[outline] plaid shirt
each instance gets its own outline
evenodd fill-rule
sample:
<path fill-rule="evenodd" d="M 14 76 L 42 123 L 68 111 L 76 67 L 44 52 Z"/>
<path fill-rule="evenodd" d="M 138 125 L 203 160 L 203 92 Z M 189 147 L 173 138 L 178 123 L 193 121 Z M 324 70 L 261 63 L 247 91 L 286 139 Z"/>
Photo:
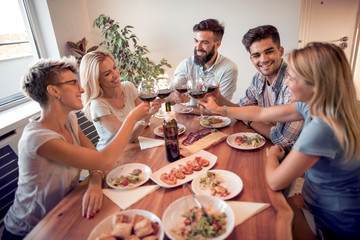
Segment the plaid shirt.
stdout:
<path fill-rule="evenodd" d="M 278 122 L 274 123 L 274 125 L 271 129 L 270 134 L 271 140 L 273 144 L 280 145 L 284 148 L 286 152 L 289 152 L 297 139 L 302 129 L 303 125 L 303 121 L 298 121 L 294 122 L 288 122 L 282 123 Z M 266 78 L 261 72 L 257 72 L 254 76 L 251 84 L 246 91 L 246 96 L 241 99 L 238 105 L 242 106 L 255 105 L 265 107 L 271 107 L 266 104 L 264 97 L 264 91 L 266 82 Z M 288 87 L 284 84 L 285 75 L 287 71 L 287 65 L 285 61 L 283 61 L 280 68 L 279 72 L 275 80 L 271 86 L 272 93 L 274 96 L 275 101 L 272 105 L 281 105 L 291 103 L 291 99 L 290 94 Z"/>

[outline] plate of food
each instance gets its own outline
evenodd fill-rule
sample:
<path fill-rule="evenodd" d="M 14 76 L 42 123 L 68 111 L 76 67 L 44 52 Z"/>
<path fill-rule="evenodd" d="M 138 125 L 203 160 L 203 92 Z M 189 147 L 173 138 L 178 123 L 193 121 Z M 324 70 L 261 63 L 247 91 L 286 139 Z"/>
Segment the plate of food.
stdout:
<path fill-rule="evenodd" d="M 223 200 L 227 200 L 232 198 L 238 195 L 242 191 L 243 187 L 243 183 L 240 177 L 234 173 L 226 170 L 210 170 L 199 175 L 193 179 L 192 184 L 192 188 L 194 192 L 198 195 L 208 195 L 217 197 Z"/>
<path fill-rule="evenodd" d="M 231 122 L 231 120 L 229 118 L 220 116 L 203 116 L 203 118 L 204 119 L 200 120 L 200 124 L 204 127 L 209 128 L 222 128 L 228 126 Z"/>
<path fill-rule="evenodd" d="M 106 178 L 106 182 L 111 188 L 120 189 L 129 189 L 137 187 L 147 182 L 152 172 L 150 168 L 147 165 L 138 163 L 130 163 L 128 164 L 122 165 L 115 168 L 108 173 Z"/>
<path fill-rule="evenodd" d="M 165 188 L 171 188 L 176 187 L 190 181 L 196 177 L 200 173 L 206 172 L 214 166 L 218 157 L 206 151 L 202 150 L 187 157 L 178 160 L 163 167 L 150 175 L 150 178 L 159 185 Z"/>
<path fill-rule="evenodd" d="M 164 228 L 162 223 L 160 219 L 154 214 L 150 212 L 143 210 L 133 209 L 135 210 L 127 210 L 119 212 L 106 218 L 99 223 L 91 232 L 87 240 L 118 239 L 144 239 L 148 236 L 148 239 L 164 239 Z"/>
<path fill-rule="evenodd" d="M 256 149 L 262 147 L 265 143 L 266 141 L 264 137 L 257 133 L 245 132 L 239 132 L 241 133 L 237 133 L 230 135 L 227 139 L 227 143 L 231 146 L 238 149 L 245 150 L 251 150 Z"/>
<path fill-rule="evenodd" d="M 197 197 L 201 204 L 202 204 L 212 220 L 211 224 L 205 220 L 200 209 L 196 204 L 192 196 L 190 195 L 176 200 L 167 207 L 162 217 L 162 221 L 164 225 L 165 232 L 168 237 L 173 240 L 188 239 L 209 239 L 216 240 L 225 239 L 232 233 L 235 223 L 235 217 L 232 208 L 224 201 L 218 198 L 211 196 L 206 196 L 202 195 Z"/>
<path fill-rule="evenodd" d="M 154 129 L 154 133 L 155 135 L 160 137 L 164 137 L 163 128 L 163 127 L 164 126 L 160 125 Z M 178 124 L 178 135 L 179 135 L 183 134 L 186 130 L 186 128 L 183 124 L 179 124 L 178 122 L 177 126 Z"/>

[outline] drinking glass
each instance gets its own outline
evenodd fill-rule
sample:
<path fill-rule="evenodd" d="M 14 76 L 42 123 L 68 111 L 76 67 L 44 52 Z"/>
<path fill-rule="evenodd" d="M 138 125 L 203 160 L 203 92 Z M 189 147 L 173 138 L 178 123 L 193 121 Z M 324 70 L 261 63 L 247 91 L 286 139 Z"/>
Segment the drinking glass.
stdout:
<path fill-rule="evenodd" d="M 188 92 L 190 96 L 196 99 L 199 99 L 204 97 L 208 91 L 208 87 L 207 83 L 204 78 L 203 75 L 202 75 L 192 79 L 190 79 L 188 83 Z M 203 118 L 203 108 L 200 104 L 200 117 L 198 118 L 197 119 L 201 121 Z"/>
<path fill-rule="evenodd" d="M 149 102 L 149 103 L 156 99 L 156 98 L 158 94 L 158 88 L 155 79 L 149 78 L 148 79 L 144 79 L 139 83 L 138 90 L 138 95 L 140 99 L 144 102 Z M 139 123 L 143 125 L 147 125 L 145 121 L 146 120 L 141 120 Z M 148 111 L 151 112 L 151 109 Z"/>
<path fill-rule="evenodd" d="M 208 87 L 208 89 L 207 93 L 211 93 L 211 92 L 215 91 L 215 90 L 217 87 L 218 81 L 215 75 L 211 72 L 207 72 L 202 75 L 204 76 L 202 76 Z"/>
<path fill-rule="evenodd" d="M 190 78 L 188 74 L 184 72 L 176 73 L 173 79 L 173 85 L 176 91 L 183 94 L 187 92 L 188 90 L 188 82 Z M 183 113 L 190 113 L 194 109 L 191 107 L 185 105 L 187 104 L 181 103 L 182 107 L 180 107 L 180 112 Z"/>
<path fill-rule="evenodd" d="M 157 84 L 158 90 L 158 94 L 157 96 L 162 99 L 163 99 L 169 96 L 172 91 L 170 78 L 165 76 L 160 76 L 162 77 L 158 77 L 156 82 Z M 159 118 L 164 118 L 164 114 L 161 106 L 160 108 L 156 114 L 154 115 Z"/>

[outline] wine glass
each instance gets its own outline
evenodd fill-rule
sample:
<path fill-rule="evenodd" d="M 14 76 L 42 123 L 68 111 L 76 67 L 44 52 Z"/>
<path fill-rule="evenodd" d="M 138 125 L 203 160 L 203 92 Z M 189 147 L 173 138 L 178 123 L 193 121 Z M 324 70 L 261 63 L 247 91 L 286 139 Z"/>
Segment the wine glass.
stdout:
<path fill-rule="evenodd" d="M 207 93 L 211 93 L 211 92 L 215 91 L 215 90 L 217 87 L 218 81 L 215 75 L 211 72 L 207 72 L 202 75 L 204 76 L 202 76 L 206 83 L 208 87 L 208 89 Z"/>
<path fill-rule="evenodd" d="M 172 91 L 170 78 L 165 76 L 160 76 L 162 77 L 158 77 L 156 82 L 157 84 L 158 90 L 158 94 L 157 96 L 162 99 L 163 99 L 169 96 Z M 160 108 L 156 114 L 154 115 L 159 118 L 164 118 L 162 107 L 160 107 Z"/>
<path fill-rule="evenodd" d="M 187 92 L 188 90 L 188 82 L 190 78 L 188 74 L 184 72 L 176 73 L 173 79 L 173 85 L 177 92 L 182 93 L 182 94 Z M 189 113 L 194 110 L 193 109 L 192 107 L 187 106 L 183 103 L 182 102 L 182 106 L 179 111 L 183 113 Z"/>
<path fill-rule="evenodd" d="M 144 102 L 149 102 L 149 103 L 156 99 L 156 98 L 158 94 L 158 88 L 155 80 L 151 78 L 147 79 L 143 79 L 139 84 L 138 89 L 138 95 L 140 99 Z M 149 124 L 144 121 L 146 120 L 142 120 L 138 122 L 142 125 L 147 125 Z M 151 112 L 151 109 L 148 111 Z"/>
<path fill-rule="evenodd" d="M 189 90 L 188 88 L 188 92 L 190 96 L 196 99 L 199 99 L 204 97 L 208 91 L 208 86 L 203 76 L 203 75 L 189 80 L 188 84 Z M 203 118 L 203 108 L 200 104 L 200 117 L 198 118 L 197 119 L 201 121 Z"/>

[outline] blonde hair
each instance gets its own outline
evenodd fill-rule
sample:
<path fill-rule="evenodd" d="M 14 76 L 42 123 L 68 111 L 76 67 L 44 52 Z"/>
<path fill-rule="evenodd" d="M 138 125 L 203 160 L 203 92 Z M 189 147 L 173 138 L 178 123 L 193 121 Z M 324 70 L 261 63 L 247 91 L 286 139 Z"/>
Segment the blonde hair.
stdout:
<path fill-rule="evenodd" d="M 99 72 L 100 64 L 107 58 L 114 60 L 111 54 L 107 52 L 98 51 L 94 51 L 86 54 L 82 59 L 80 65 L 80 71 L 79 69 L 81 84 L 83 88 L 84 88 L 85 92 L 82 96 L 83 105 L 84 105 L 83 111 L 85 116 L 91 121 L 92 121 L 90 113 L 90 104 L 93 99 L 103 96 L 103 90 L 100 85 L 99 78 L 100 73 Z"/>
<path fill-rule="evenodd" d="M 314 94 L 309 103 L 309 110 L 313 115 L 321 118 L 329 124 L 345 153 L 345 161 L 355 157 L 358 161 L 360 157 L 360 105 L 356 98 L 356 94 L 350 65 L 342 49 L 334 44 L 313 42 L 308 44 L 302 49 L 293 50 L 288 59 L 289 67 L 298 75 L 304 79 L 307 84 L 314 86 Z"/>

